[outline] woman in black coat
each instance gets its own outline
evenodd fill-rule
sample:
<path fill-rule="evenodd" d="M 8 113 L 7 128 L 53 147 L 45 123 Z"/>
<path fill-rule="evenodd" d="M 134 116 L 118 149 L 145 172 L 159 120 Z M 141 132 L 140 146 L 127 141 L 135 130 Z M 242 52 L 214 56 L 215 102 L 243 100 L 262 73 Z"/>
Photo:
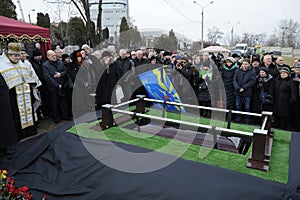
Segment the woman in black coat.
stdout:
<path fill-rule="evenodd" d="M 287 129 L 290 125 L 290 119 L 292 110 L 292 106 L 296 101 L 296 87 L 294 82 L 289 75 L 290 75 L 290 69 L 286 67 L 282 67 L 280 70 L 280 74 L 279 78 L 275 81 L 275 88 L 274 105 L 273 112 L 275 119 L 274 127 L 283 129 Z"/>
<path fill-rule="evenodd" d="M 221 74 L 223 81 L 225 90 L 225 94 L 223 94 L 223 96 L 226 95 L 227 109 L 235 110 L 235 96 L 234 91 L 233 78 L 238 67 L 233 57 L 230 57 L 226 59 L 226 63 L 220 73 L 222 73 Z"/>
<path fill-rule="evenodd" d="M 253 89 L 252 109 L 253 112 L 260 113 L 263 111 L 268 111 L 272 112 L 273 110 L 273 100 L 275 85 L 275 81 L 267 68 L 263 67 L 262 66 L 259 70 L 259 74 L 257 78 L 256 83 Z"/>

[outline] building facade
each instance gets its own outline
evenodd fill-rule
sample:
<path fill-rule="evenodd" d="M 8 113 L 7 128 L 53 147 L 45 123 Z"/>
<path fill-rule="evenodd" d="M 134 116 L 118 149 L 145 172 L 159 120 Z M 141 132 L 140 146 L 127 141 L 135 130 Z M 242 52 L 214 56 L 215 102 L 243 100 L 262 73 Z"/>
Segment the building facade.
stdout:
<path fill-rule="evenodd" d="M 102 5 L 102 29 L 106 28 L 106 26 L 109 30 L 109 34 L 110 38 L 111 36 L 115 37 L 115 36 L 119 35 L 119 31 L 122 17 L 126 17 L 128 23 L 129 25 L 129 11 L 128 0 L 103 0 Z M 98 10 L 98 6 L 99 0 L 90 0 L 90 12 L 92 21 L 97 25 Z"/>

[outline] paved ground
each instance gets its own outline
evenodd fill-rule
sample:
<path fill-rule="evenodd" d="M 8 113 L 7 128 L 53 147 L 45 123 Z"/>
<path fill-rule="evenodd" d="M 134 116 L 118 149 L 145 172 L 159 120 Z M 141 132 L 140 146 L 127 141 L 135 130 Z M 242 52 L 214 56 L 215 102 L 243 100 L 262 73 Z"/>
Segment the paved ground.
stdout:
<path fill-rule="evenodd" d="M 37 125 L 38 129 L 37 127 L 38 134 L 40 134 L 48 132 L 64 124 L 70 122 L 68 121 L 62 120 L 61 122 L 57 124 L 52 121 L 54 120 L 50 117 L 47 117 L 39 121 L 39 123 Z"/>

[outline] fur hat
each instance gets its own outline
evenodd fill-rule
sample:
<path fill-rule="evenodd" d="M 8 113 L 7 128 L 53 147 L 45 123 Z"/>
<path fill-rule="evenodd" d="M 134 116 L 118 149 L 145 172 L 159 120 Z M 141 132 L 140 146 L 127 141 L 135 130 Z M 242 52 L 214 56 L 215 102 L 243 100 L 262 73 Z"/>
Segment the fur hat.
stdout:
<path fill-rule="evenodd" d="M 20 54 L 20 53 L 22 49 L 21 45 L 18 43 L 9 43 L 8 46 L 8 54 Z"/>
<path fill-rule="evenodd" d="M 35 49 L 33 52 L 33 57 L 37 56 L 41 56 L 42 55 L 42 51 L 39 49 Z"/>

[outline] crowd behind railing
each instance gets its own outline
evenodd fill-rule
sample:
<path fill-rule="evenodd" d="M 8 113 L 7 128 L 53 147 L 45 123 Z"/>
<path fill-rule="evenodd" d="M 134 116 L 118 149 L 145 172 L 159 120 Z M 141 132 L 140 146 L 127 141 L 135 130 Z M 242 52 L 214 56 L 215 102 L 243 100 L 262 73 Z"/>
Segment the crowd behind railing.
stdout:
<path fill-rule="evenodd" d="M 143 47 L 137 50 L 130 50 L 122 49 L 117 52 L 109 50 L 96 51 L 92 52 L 91 48 L 87 45 L 83 45 L 81 49 L 74 51 L 71 55 L 63 54 L 63 49 L 58 48 L 47 52 L 47 58 L 42 58 L 42 51 L 37 47 L 34 51 L 29 61 L 42 84 L 37 89 L 41 97 L 41 104 L 37 110 L 37 120 L 42 120 L 46 115 L 52 116 L 55 123 L 72 118 L 74 107 L 78 114 L 83 114 L 88 110 L 93 109 L 100 110 L 102 105 L 111 103 L 114 89 L 117 85 L 117 101 L 121 102 L 123 96 L 145 93 L 145 89 L 132 90 L 132 85 L 139 81 L 135 74 L 138 74 L 139 70 L 145 71 L 154 69 L 159 66 L 163 66 L 172 83 L 185 98 L 193 94 L 185 87 L 191 87 L 197 99 L 200 106 L 212 106 L 211 92 L 216 80 L 222 80 L 225 90 L 217 92 L 219 99 L 227 99 L 222 107 L 232 110 L 259 113 L 263 111 L 273 111 L 273 127 L 287 130 L 300 131 L 300 120 L 298 112 L 300 113 L 300 62 L 296 59 L 293 66 L 286 65 L 282 56 L 275 57 L 267 53 L 263 55 L 242 55 L 235 53 L 226 58 L 220 53 L 205 53 L 194 55 L 183 53 L 164 51 L 157 52 L 155 49 Z M 249 116 L 243 118 L 239 115 L 234 115 L 232 120 L 238 123 L 255 124 L 261 123 Z M 212 113 L 208 110 L 201 110 L 201 116 L 210 117 Z M 183 83 L 177 74 L 185 78 L 189 85 Z M 121 77 L 125 77 L 121 84 L 117 84 Z M 82 101 L 71 101 L 75 99 L 82 99 Z M 26 58 L 22 58 L 23 62 L 27 62 Z M 75 88 L 81 92 L 73 92 Z M 84 104 L 80 102 L 92 102 Z"/>

